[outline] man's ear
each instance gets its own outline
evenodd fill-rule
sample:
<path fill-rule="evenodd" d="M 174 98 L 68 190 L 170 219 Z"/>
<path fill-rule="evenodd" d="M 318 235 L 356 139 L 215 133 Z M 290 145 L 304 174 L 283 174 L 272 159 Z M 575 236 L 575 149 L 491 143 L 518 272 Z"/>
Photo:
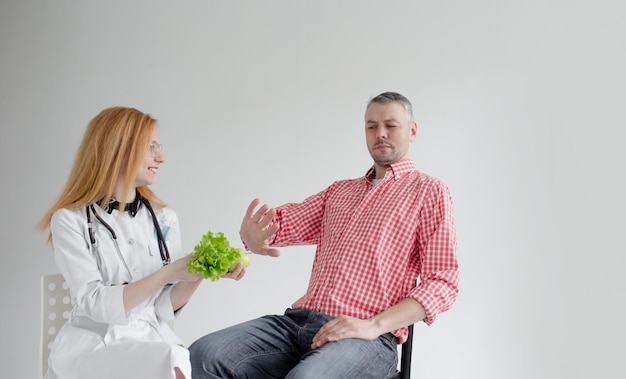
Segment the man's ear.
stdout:
<path fill-rule="evenodd" d="M 410 140 L 411 142 L 415 140 L 417 134 L 418 126 L 416 122 L 414 121 L 413 120 L 410 124 L 409 132 L 410 136 Z"/>

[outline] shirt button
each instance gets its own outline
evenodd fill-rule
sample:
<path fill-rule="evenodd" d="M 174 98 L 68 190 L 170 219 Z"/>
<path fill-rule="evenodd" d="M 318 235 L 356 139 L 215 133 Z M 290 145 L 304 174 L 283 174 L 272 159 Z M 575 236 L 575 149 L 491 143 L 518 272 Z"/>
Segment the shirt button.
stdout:
<path fill-rule="evenodd" d="M 137 267 L 133 268 L 133 270 L 134 273 L 139 273 L 140 271 L 141 270 Z"/>
<path fill-rule="evenodd" d="M 131 239 L 128 240 L 128 244 L 130 245 L 134 245 L 135 244 L 135 240 L 131 238 Z"/>

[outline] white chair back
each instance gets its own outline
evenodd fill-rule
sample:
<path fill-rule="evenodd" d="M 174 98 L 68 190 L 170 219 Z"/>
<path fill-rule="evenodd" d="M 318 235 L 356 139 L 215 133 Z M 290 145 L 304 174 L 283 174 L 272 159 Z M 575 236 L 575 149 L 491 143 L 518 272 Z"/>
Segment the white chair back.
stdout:
<path fill-rule="evenodd" d="M 41 377 L 43 378 L 47 370 L 49 353 L 57 333 L 68 319 L 72 308 L 69 289 L 62 275 L 60 274 L 50 274 L 42 277 L 41 286 L 42 305 L 41 326 L 41 345 L 40 357 Z"/>

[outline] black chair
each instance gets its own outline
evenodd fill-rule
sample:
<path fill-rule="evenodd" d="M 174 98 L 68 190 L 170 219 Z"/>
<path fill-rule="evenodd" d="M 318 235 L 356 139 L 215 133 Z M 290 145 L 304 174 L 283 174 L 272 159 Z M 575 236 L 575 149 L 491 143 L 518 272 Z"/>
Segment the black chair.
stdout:
<path fill-rule="evenodd" d="M 401 345 L 400 368 L 396 373 L 391 379 L 410 379 L 411 365 L 412 352 L 413 334 L 414 324 L 408 326 L 408 337 L 406 341 Z"/>

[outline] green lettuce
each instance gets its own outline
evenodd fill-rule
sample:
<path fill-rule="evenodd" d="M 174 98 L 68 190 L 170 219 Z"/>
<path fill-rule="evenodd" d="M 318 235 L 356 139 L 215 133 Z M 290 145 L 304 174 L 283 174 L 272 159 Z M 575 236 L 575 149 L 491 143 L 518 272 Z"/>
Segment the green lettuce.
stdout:
<path fill-rule="evenodd" d="M 213 281 L 217 281 L 220 277 L 228 272 L 233 270 L 237 267 L 238 263 L 242 263 L 246 268 L 249 263 L 249 255 L 241 249 L 231 247 L 229 241 L 222 232 L 215 233 L 208 231 L 194 248 L 191 259 L 187 263 L 188 271 L 201 275 L 206 279 Z"/>

